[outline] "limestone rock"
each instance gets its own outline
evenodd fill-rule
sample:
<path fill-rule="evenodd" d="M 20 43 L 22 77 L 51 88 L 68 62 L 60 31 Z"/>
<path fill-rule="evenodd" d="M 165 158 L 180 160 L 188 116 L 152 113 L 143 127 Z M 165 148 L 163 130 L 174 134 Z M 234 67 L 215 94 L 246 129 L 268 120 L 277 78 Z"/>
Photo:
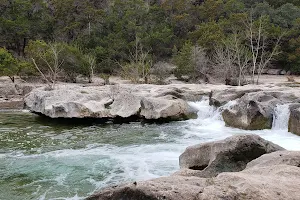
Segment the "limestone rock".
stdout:
<path fill-rule="evenodd" d="M 116 118 L 118 117 L 123 118 L 136 117 L 148 119 L 159 119 L 166 118 L 175 120 L 183 118 L 189 115 L 190 111 L 188 104 L 183 100 L 179 98 L 173 98 L 171 94 L 177 93 L 171 88 L 164 88 L 148 90 L 141 90 L 132 86 L 116 86 L 86 87 L 76 86 L 62 86 L 58 87 L 54 90 L 48 91 L 43 88 L 38 88 L 34 90 L 25 98 L 25 102 L 28 108 L 33 112 L 45 115 L 52 118 Z"/>
<path fill-rule="evenodd" d="M 11 84 L 7 83 L 5 84 L 0 84 L 0 97 L 6 97 L 18 95 L 18 91 L 16 89 L 14 84 L 10 83 Z"/>
<path fill-rule="evenodd" d="M 1 100 L 0 98 L 0 109 L 23 109 L 24 107 L 24 103 L 23 99 L 15 98 L 7 100 Z"/>
<path fill-rule="evenodd" d="M 239 99 L 236 104 L 229 109 L 225 109 L 222 114 L 224 120 L 227 125 L 232 127 L 244 129 L 249 130 L 253 130 L 270 129 L 272 125 L 273 119 L 274 108 L 279 104 L 283 104 L 290 103 L 297 101 L 297 97 L 292 93 L 270 92 L 254 92 L 252 93 L 248 93 Z"/>
<path fill-rule="evenodd" d="M 289 132 L 291 132 L 295 134 L 300 136 L 300 107 L 292 109 L 291 110 L 289 121 Z"/>
<path fill-rule="evenodd" d="M 176 174 L 178 175 L 206 177 L 213 177 L 217 175 L 222 172 L 231 172 L 240 171 L 246 168 L 247 163 L 259 157 L 264 154 L 269 153 L 280 150 L 283 150 L 283 148 L 271 142 L 267 141 L 256 135 L 235 135 L 237 136 L 230 137 L 224 140 L 202 144 L 197 145 L 193 146 L 187 148 L 184 153 L 180 156 L 179 161 L 180 166 L 182 170 Z"/>
<path fill-rule="evenodd" d="M 263 155 L 260 157 L 248 163 L 246 169 L 257 167 L 266 167 L 276 165 L 288 165 L 298 167 L 300 167 L 300 156 L 299 152 L 295 151 L 276 151 L 276 152 L 268 154 Z"/>
<path fill-rule="evenodd" d="M 246 94 L 248 93 L 262 91 L 259 89 L 245 89 L 241 90 L 231 89 L 226 89 L 228 90 L 218 91 L 212 91 L 211 95 L 210 96 L 210 105 L 212 105 L 218 107 L 222 106 L 231 101 L 238 99 L 242 97 Z"/>
<path fill-rule="evenodd" d="M 200 200 L 248 199 L 263 200 L 275 199 L 296 200 L 300 199 L 300 169 L 299 165 L 300 159 L 300 152 L 279 151 L 264 155 L 250 162 L 245 170 L 238 172 L 224 172 L 213 178 L 186 177 L 174 175 L 147 181 L 136 182 L 115 186 L 105 188 L 85 199 L 87 200 L 148 200 Z"/>

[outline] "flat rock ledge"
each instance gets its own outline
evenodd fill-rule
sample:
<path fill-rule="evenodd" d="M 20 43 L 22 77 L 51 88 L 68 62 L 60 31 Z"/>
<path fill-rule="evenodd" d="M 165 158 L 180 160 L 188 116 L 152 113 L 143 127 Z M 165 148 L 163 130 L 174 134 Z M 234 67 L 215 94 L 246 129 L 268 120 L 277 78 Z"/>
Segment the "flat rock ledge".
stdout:
<path fill-rule="evenodd" d="M 210 168 L 214 173 L 209 174 L 209 178 L 203 178 L 203 175 L 207 177 L 207 173 L 191 174 L 184 174 L 176 173 L 168 177 L 164 177 L 147 181 L 136 182 L 109 187 L 105 188 L 85 199 L 88 200 L 180 200 L 234 200 L 238 199 L 261 200 L 279 199 L 290 200 L 296 200 L 300 199 L 300 152 L 285 151 L 284 149 L 255 135 L 240 135 L 231 137 L 225 140 L 190 147 L 181 155 L 180 160 L 181 170 L 185 169 L 190 170 L 190 166 L 201 165 L 208 162 L 207 168 Z M 193 171 L 202 171 L 206 169 L 197 168 Z"/>
<path fill-rule="evenodd" d="M 96 87 L 86 87 L 75 85 L 66 85 L 59 86 L 54 90 L 46 90 L 45 87 L 38 88 L 34 90 L 25 97 L 25 103 L 27 108 L 31 111 L 38 114 L 44 115 L 51 118 L 75 118 L 79 119 L 86 118 L 104 119 L 109 118 L 129 118 L 134 117 L 149 120 L 157 120 L 161 119 L 176 120 L 186 119 L 195 116 L 195 111 L 191 109 L 185 100 L 201 95 L 194 90 L 184 89 L 177 88 L 173 86 L 135 85 L 124 85 L 116 85 Z"/>

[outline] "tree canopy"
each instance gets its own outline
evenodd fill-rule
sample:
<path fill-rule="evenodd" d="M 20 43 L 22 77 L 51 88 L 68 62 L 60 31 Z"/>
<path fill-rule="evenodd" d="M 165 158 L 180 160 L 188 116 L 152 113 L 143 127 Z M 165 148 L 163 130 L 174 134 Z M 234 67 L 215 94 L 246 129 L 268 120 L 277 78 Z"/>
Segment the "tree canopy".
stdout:
<path fill-rule="evenodd" d="M 179 66 L 178 70 L 191 73 L 189 62 L 184 66 L 183 60 L 191 60 L 192 53 L 188 50 L 196 47 L 205 50 L 205 54 L 208 59 L 213 59 L 216 54 L 216 47 L 224 48 L 225 43 L 237 34 L 239 39 L 239 43 L 245 47 L 250 48 L 252 41 L 249 40 L 249 20 L 255 26 L 260 23 L 260 19 L 266 19 L 263 26 L 264 34 L 260 40 L 265 42 L 264 51 L 270 54 L 280 34 L 280 42 L 276 47 L 280 53 L 276 53 L 270 61 L 273 67 L 281 68 L 294 73 L 300 73 L 300 55 L 299 51 L 300 25 L 300 0 L 195 0 L 191 1 L 179 0 L 165 1 L 125 0 L 63 0 L 0 0 L 0 44 L 2 54 L 8 50 L 15 61 L 10 61 L 13 63 L 26 60 L 30 61 L 33 52 L 25 50 L 37 45 L 37 41 L 42 41 L 44 45 L 59 44 L 63 46 L 64 63 L 62 66 L 63 70 L 72 81 L 77 74 L 88 76 L 90 70 L 86 55 L 91 55 L 95 58 L 94 67 L 95 73 L 106 73 L 110 74 L 122 71 L 121 67 L 132 62 L 132 51 L 135 47 L 137 39 L 154 63 L 161 61 L 172 61 Z M 71 71 L 77 71 L 72 76 Z M 173 51 L 175 47 L 178 51 Z"/>

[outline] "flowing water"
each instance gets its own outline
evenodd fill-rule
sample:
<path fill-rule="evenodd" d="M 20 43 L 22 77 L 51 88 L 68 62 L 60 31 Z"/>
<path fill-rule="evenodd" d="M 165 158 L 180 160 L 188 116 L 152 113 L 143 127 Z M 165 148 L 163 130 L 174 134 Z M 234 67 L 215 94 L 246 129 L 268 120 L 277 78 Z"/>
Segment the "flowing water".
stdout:
<path fill-rule="evenodd" d="M 208 105 L 208 100 L 205 99 L 199 102 L 190 103 L 190 105 L 199 111 L 198 118 L 182 122 L 174 122 L 160 125 L 135 123 L 125 124 L 84 125 L 76 124 L 64 124 L 41 118 L 27 112 L 0 112 L 0 200 L 22 200 L 26 199 L 39 200 L 49 199 L 58 200 L 75 200 L 82 199 L 96 190 L 109 185 L 138 180 L 145 180 L 157 177 L 169 175 L 179 169 L 178 158 L 186 147 L 194 144 L 223 139 L 229 136 L 244 133 L 255 133 L 290 150 L 300 150 L 300 137 L 287 132 L 287 126 L 289 113 L 287 105 L 278 106 L 274 112 L 274 122 L 272 130 L 252 131 L 247 131 L 226 127 L 221 118 L 220 111 Z M 229 102 L 226 107 L 232 106 L 236 102 Z"/>

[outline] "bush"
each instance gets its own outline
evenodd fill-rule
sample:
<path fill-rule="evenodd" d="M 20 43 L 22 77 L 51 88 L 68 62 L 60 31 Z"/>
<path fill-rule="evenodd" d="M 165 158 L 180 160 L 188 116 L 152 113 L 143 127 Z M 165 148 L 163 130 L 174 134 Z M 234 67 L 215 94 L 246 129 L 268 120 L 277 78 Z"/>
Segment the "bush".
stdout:
<path fill-rule="evenodd" d="M 17 74 L 18 70 L 18 63 L 16 59 L 5 49 L 4 48 L 0 48 L 0 75 L 3 76 L 9 76 L 13 83 L 14 81 L 14 76 Z"/>

